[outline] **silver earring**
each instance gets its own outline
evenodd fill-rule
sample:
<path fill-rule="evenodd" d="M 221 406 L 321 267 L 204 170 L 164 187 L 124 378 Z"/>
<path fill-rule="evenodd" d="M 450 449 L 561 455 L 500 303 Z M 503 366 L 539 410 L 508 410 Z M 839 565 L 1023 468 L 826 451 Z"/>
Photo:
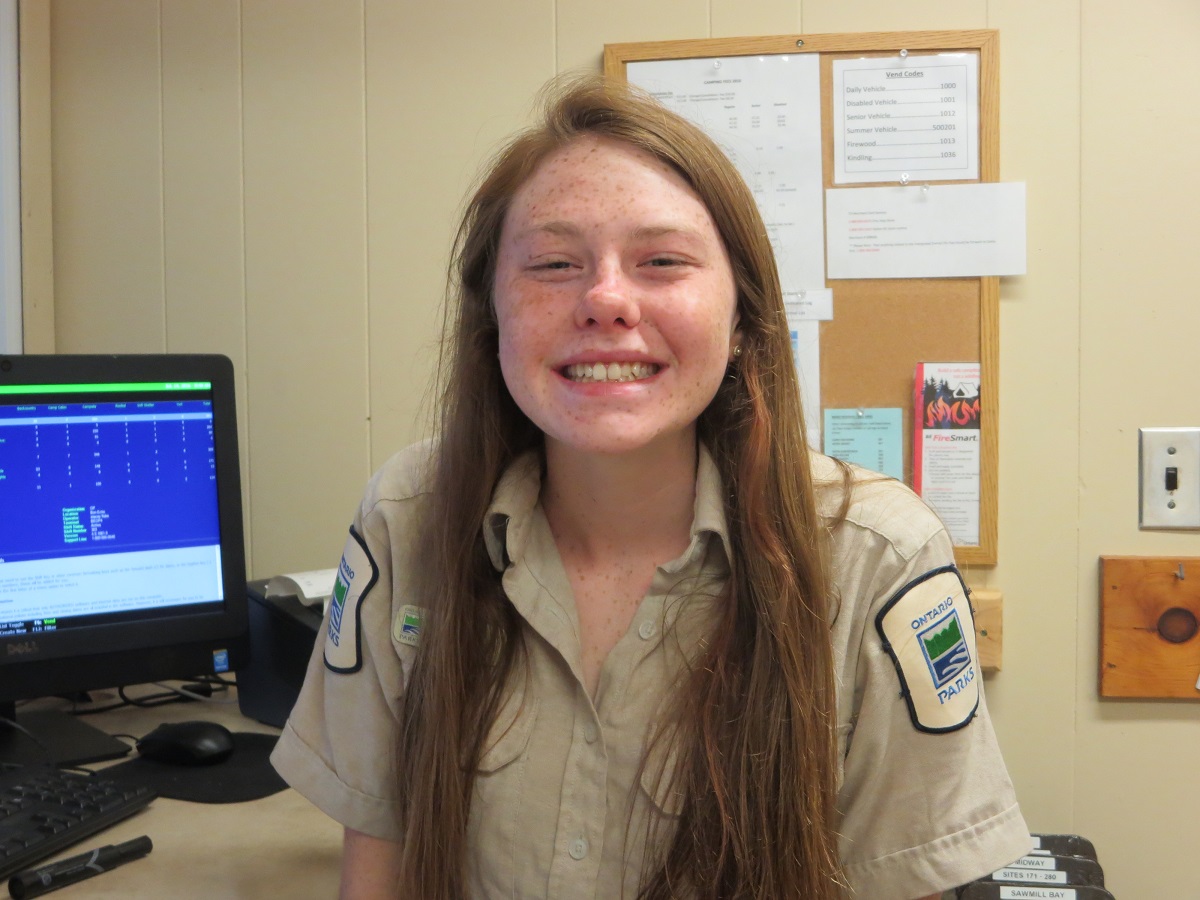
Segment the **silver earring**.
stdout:
<path fill-rule="evenodd" d="M 743 349 L 741 345 L 736 345 L 733 349 L 732 354 L 735 359 L 739 358 L 742 355 Z"/>

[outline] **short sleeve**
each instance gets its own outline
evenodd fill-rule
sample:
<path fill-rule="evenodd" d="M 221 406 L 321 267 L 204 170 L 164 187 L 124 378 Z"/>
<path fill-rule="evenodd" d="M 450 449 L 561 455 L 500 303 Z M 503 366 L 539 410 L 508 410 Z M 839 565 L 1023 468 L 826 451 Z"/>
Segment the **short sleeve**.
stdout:
<path fill-rule="evenodd" d="M 891 481 L 862 490 L 835 542 L 834 567 L 841 600 L 835 627 L 835 658 L 839 667 L 839 714 L 843 777 L 838 800 L 840 855 L 855 896 L 877 900 L 909 900 L 966 883 L 1023 855 L 1032 845 L 988 716 L 974 644 L 974 626 L 966 593 L 954 564 L 952 542 L 934 515 L 903 486 Z"/>
<path fill-rule="evenodd" d="M 400 700 L 415 651 L 422 609 L 409 594 L 409 557 L 416 500 L 378 498 L 378 475 L 348 534 L 329 608 L 309 662 L 303 687 L 272 755 L 272 765 L 290 785 L 342 825 L 382 839 L 398 840 L 403 836 L 395 805 L 396 736 Z"/>

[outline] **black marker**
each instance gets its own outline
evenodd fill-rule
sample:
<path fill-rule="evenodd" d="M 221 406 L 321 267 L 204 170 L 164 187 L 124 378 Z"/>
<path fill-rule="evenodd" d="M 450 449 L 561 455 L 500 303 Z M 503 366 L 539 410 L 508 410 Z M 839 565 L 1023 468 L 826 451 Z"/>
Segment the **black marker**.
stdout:
<path fill-rule="evenodd" d="M 74 857 L 39 868 L 19 873 L 11 878 L 8 885 L 10 896 L 16 900 L 27 900 L 105 872 L 133 859 L 146 855 L 153 848 L 149 836 L 142 836 L 120 844 L 102 846 Z"/>

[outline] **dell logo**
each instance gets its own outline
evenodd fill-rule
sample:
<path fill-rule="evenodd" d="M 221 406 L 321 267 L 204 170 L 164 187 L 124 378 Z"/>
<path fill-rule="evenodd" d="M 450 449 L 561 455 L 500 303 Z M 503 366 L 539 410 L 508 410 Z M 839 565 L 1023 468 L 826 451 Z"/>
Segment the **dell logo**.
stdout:
<path fill-rule="evenodd" d="M 35 641 L 30 640 L 22 643 L 11 643 L 7 644 L 7 653 L 9 656 L 30 654 L 39 652 L 39 647 Z"/>

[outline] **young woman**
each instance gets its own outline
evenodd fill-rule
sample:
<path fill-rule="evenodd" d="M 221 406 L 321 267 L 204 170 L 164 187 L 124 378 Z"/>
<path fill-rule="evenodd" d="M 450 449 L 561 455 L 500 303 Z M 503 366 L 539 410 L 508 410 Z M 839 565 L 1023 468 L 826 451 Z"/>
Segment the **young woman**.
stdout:
<path fill-rule="evenodd" d="M 833 898 L 912 899 L 961 884 L 1021 856 L 1030 843 L 981 700 L 971 613 L 948 538 L 935 516 L 902 485 L 837 464 L 807 449 L 777 270 L 754 200 L 726 157 L 698 129 L 625 86 L 587 78 L 550 95 L 541 124 L 518 136 L 493 162 L 467 209 L 456 248 L 453 310 L 447 322 L 438 438 L 393 457 L 373 479 L 350 532 L 326 629 L 273 760 L 288 781 L 346 827 L 343 897 Z"/>

